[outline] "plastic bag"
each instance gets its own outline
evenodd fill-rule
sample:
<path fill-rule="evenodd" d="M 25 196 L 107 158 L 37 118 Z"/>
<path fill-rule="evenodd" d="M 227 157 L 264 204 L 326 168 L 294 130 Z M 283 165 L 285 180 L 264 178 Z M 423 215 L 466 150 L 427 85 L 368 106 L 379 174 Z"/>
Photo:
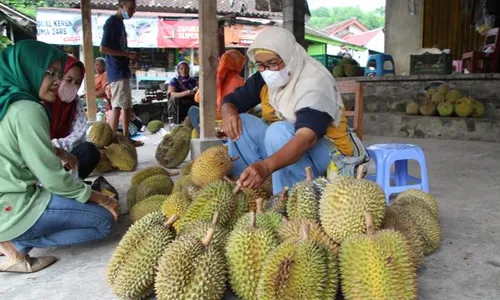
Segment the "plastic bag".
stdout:
<path fill-rule="evenodd" d="M 99 192 L 117 200 L 119 200 L 119 197 L 118 192 L 103 176 L 99 176 L 93 183 L 91 187 L 92 187 L 92 190 Z"/>
<path fill-rule="evenodd" d="M 476 16 L 475 22 L 476 30 L 478 33 L 484 36 L 490 29 L 494 28 L 495 22 L 496 21 L 495 16 L 488 13 L 486 7 L 482 6 L 484 7 L 478 8 L 479 12 Z"/>

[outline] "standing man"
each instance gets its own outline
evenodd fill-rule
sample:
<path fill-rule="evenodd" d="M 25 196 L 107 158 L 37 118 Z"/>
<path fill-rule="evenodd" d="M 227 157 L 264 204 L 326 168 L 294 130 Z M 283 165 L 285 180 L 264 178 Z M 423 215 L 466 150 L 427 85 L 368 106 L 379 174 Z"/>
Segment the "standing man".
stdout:
<path fill-rule="evenodd" d="M 107 77 L 106 68 L 106 64 L 105 59 L 101 57 L 97 57 L 95 60 L 95 83 L 96 97 L 99 98 L 105 98 L 106 96 L 105 89 L 108 84 Z"/>
<path fill-rule="evenodd" d="M 136 4 L 135 0 L 119 0 L 119 7 L 116 14 L 109 17 L 104 26 L 103 38 L 101 42 L 100 51 L 105 54 L 107 78 L 112 90 L 112 97 L 113 117 L 112 128 L 114 133 L 117 132 L 121 110 L 124 109 L 123 120 L 123 133 L 125 137 L 129 137 L 129 126 L 133 108 L 130 83 L 131 72 L 129 66 L 129 62 L 138 58 L 138 53 L 127 50 L 127 35 L 123 21 L 132 17 L 136 9 Z M 141 142 L 131 140 L 135 146 L 142 146 Z"/>

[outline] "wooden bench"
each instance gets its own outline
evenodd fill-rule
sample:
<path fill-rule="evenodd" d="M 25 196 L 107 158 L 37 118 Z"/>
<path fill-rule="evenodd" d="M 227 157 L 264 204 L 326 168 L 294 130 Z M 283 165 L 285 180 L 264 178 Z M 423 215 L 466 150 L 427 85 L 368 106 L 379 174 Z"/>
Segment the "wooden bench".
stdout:
<path fill-rule="evenodd" d="M 363 87 L 361 83 L 354 81 L 346 81 L 340 80 L 336 82 L 337 88 L 341 94 L 355 94 L 354 111 L 346 111 L 346 115 L 348 118 L 353 117 L 353 129 L 357 136 L 362 140 L 363 128 Z"/>

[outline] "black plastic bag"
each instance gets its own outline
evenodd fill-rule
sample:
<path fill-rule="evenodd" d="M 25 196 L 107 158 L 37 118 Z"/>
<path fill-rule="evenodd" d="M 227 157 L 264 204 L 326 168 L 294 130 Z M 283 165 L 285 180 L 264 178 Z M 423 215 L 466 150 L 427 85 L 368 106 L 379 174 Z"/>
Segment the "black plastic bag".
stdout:
<path fill-rule="evenodd" d="M 92 190 L 102 193 L 119 201 L 119 197 L 118 192 L 103 176 L 99 176 L 93 183 L 91 187 L 92 187 Z"/>

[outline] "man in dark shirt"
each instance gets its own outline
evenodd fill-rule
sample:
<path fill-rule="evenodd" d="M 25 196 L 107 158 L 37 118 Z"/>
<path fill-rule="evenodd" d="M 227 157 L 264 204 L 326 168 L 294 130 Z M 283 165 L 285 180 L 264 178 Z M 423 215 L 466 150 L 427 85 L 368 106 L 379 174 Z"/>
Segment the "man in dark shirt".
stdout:
<path fill-rule="evenodd" d="M 129 137 L 129 125 L 133 109 L 130 82 L 131 72 L 129 66 L 129 61 L 137 59 L 138 53 L 127 50 L 127 35 L 124 23 L 124 19 L 130 19 L 135 12 L 136 6 L 135 0 L 120 0 L 118 9 L 116 14 L 109 17 L 104 26 L 103 38 L 101 42 L 100 51 L 105 54 L 107 78 L 112 90 L 112 97 L 111 101 L 113 109 L 113 116 L 112 129 L 115 134 L 117 132 L 121 111 L 124 110 L 123 119 L 123 132 L 124 136 Z M 135 141 L 131 141 L 137 146 L 141 145 L 142 143 Z"/>

